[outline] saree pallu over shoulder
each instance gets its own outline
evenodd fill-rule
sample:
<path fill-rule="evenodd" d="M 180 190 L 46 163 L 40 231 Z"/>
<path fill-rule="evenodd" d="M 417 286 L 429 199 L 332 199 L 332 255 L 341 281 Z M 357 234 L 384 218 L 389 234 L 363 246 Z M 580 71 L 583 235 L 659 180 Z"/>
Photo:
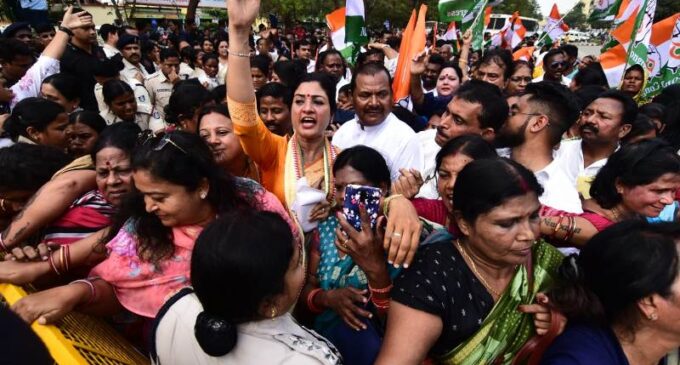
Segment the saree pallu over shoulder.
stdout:
<path fill-rule="evenodd" d="M 521 348 L 534 334 L 533 315 L 521 313 L 517 310 L 519 305 L 529 304 L 533 303 L 536 294 L 547 290 L 552 286 L 558 268 L 564 256 L 555 248 L 541 239 L 532 251 L 533 260 L 531 265 L 523 265 L 519 266 L 510 284 L 482 324 L 479 330 L 469 339 L 442 357 L 436 359 L 436 363 L 448 365 L 474 365 L 511 364 L 516 354 Z M 533 278 L 528 274 L 527 267 L 533 267 Z"/>

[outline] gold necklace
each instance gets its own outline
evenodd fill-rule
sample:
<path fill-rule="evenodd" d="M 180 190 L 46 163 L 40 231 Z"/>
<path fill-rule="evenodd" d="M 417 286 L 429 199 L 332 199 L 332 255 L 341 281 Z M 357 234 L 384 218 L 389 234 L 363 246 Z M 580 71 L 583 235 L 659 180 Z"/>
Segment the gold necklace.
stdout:
<path fill-rule="evenodd" d="M 619 222 L 621 221 L 619 211 L 618 206 L 614 206 L 611 210 L 612 216 L 613 214 L 614 220 L 615 222 Z"/>
<path fill-rule="evenodd" d="M 474 262 L 468 254 L 466 250 L 461 245 L 459 240 L 456 240 L 456 243 L 459 250 L 464 256 L 470 264 L 474 273 L 483 285 L 496 297 L 500 297 L 500 293 L 494 289 L 488 284 L 483 275 L 478 271 Z"/>

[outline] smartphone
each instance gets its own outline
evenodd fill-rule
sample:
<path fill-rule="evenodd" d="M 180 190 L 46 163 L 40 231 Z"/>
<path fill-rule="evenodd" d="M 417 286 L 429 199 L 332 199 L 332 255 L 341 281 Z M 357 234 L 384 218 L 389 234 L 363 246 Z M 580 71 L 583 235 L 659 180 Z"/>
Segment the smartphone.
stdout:
<path fill-rule="evenodd" d="M 358 205 L 363 204 L 369 216 L 371 228 L 375 228 L 378 215 L 380 211 L 380 199 L 382 196 L 382 190 L 374 187 L 348 184 L 345 189 L 345 195 L 343 207 L 343 212 L 347 220 L 356 230 L 361 231 L 361 219 Z"/>

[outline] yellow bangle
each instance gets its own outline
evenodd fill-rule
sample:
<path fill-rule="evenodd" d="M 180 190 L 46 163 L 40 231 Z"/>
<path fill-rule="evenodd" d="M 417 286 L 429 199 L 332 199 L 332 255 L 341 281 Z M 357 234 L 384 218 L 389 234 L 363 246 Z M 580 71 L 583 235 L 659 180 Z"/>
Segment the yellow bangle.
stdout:
<path fill-rule="evenodd" d="M 388 216 L 389 208 L 389 203 L 393 200 L 399 198 L 403 198 L 405 197 L 401 194 L 394 194 L 396 195 L 392 195 L 384 199 L 382 209 L 385 216 Z"/>

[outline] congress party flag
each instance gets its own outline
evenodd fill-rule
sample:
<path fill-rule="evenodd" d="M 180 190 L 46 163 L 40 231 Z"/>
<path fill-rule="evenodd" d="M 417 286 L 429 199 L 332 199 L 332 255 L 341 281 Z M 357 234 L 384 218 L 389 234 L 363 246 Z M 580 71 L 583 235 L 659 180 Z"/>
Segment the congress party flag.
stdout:
<path fill-rule="evenodd" d="M 533 47 L 523 47 L 513 53 L 513 60 L 517 61 L 520 60 L 528 62 L 532 61 L 534 50 L 535 52 L 535 47 L 531 46 Z"/>
<path fill-rule="evenodd" d="M 482 18 L 486 12 L 487 0 L 473 2 L 473 7 L 469 9 L 461 21 L 461 32 L 464 33 L 470 28 L 472 32 L 472 38 L 471 49 L 476 50 L 482 49 L 483 45 L 483 36 L 486 17 Z"/>
<path fill-rule="evenodd" d="M 504 39 L 505 46 L 512 50 L 520 44 L 524 40 L 526 33 L 526 29 L 522 22 L 518 11 L 515 11 L 509 21 L 509 27 L 505 30 L 503 39 Z"/>
<path fill-rule="evenodd" d="M 365 12 L 363 0 L 346 0 L 345 23 L 345 42 L 351 42 L 356 45 L 363 45 L 368 43 L 368 35 L 365 20 Z"/>
<path fill-rule="evenodd" d="M 440 21 L 444 22 L 459 21 L 463 21 L 463 18 L 467 15 L 470 10 L 474 8 L 477 3 L 486 2 L 482 0 L 439 0 L 438 7 L 440 17 Z"/>
<path fill-rule="evenodd" d="M 656 0 L 644 0 L 635 18 L 635 24 L 633 32 L 631 35 L 631 43 L 628 49 L 628 55 L 626 69 L 634 65 L 639 65 L 645 68 L 647 61 L 647 56 L 652 32 L 653 20 L 656 7 Z"/>
<path fill-rule="evenodd" d="M 672 16 L 658 22 L 653 25 L 648 53 L 647 66 L 650 78 L 643 92 L 644 98 L 651 98 L 655 96 L 664 88 L 670 85 L 680 83 L 680 13 L 677 13 Z"/>
<path fill-rule="evenodd" d="M 592 0 L 591 5 L 592 11 L 588 19 L 588 22 L 605 21 L 612 21 L 617 13 L 621 2 L 621 0 Z"/>
<path fill-rule="evenodd" d="M 451 22 L 448 26 L 446 31 L 442 38 L 443 40 L 450 41 L 454 41 L 458 40 L 457 30 L 455 22 Z"/>

